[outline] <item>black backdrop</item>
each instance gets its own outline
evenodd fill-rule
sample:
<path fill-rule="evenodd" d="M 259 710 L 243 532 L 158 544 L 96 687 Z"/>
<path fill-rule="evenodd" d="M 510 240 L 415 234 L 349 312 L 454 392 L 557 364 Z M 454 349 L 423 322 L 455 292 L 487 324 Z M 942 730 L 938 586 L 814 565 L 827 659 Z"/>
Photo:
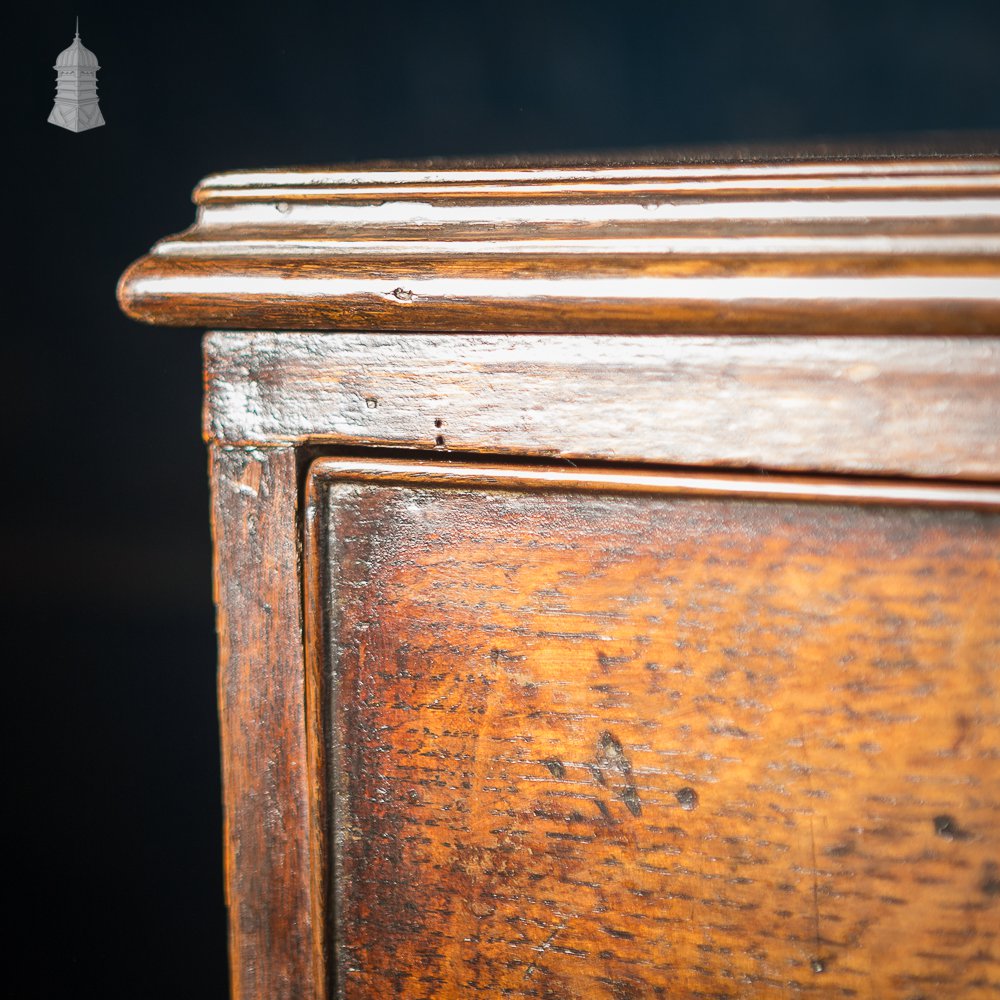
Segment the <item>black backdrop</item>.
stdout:
<path fill-rule="evenodd" d="M 188 193 L 201 176 L 220 169 L 354 160 L 706 143 L 1000 127 L 1000 2 L 772 0 L 738 3 L 466 3 L 164 3 L 146 7 L 52 0 L 6 25 L 7 95 L 5 99 L 7 245 L 15 249 L 5 297 L 4 365 L 6 704 L 13 814 L 8 907 L 24 936 L 7 961 L 22 982 L 12 996 L 223 997 L 226 989 L 207 488 L 200 425 L 199 333 L 140 327 L 118 313 L 113 293 L 120 271 L 157 238 L 187 226 L 194 217 Z M 70 42 L 77 12 L 83 40 L 101 59 L 100 94 L 107 127 L 77 135 L 49 125 L 55 55 Z"/>

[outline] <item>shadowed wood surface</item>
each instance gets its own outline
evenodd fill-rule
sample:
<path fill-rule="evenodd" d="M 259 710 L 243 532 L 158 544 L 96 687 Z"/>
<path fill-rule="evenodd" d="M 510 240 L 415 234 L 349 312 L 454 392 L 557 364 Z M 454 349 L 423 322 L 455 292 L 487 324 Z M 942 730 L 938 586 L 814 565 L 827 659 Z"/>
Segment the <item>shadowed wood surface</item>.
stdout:
<path fill-rule="evenodd" d="M 667 463 L 812 471 L 1000 479 L 1000 338 L 830 338 L 588 337 L 484 335 L 309 334 L 216 332 L 205 340 L 206 392 L 205 433 L 210 441 L 347 444 Z"/>
<path fill-rule="evenodd" d="M 1000 154 L 959 157 L 888 157 L 771 162 L 635 162 L 625 165 L 393 167 L 389 165 L 239 172 L 210 176 L 197 188 L 198 218 L 192 229 L 162 241 L 123 275 L 118 292 L 123 309 L 137 319 L 169 325 L 226 328 L 595 333 L 983 334 L 1000 332 Z"/>
<path fill-rule="evenodd" d="M 197 224 L 157 245 L 122 276 L 118 298 L 128 314 L 153 323 L 217 328 L 205 341 L 205 434 L 211 446 L 233 1000 L 419 997 L 781 997 L 803 993 L 916 1000 L 1000 994 L 998 803 L 1000 512 L 1000 142 L 980 135 L 961 155 L 822 154 L 513 162 L 281 169 L 212 175 L 196 190 Z M 416 460 L 310 459 L 331 449 L 414 449 Z"/>
<path fill-rule="evenodd" d="M 993 997 L 1000 988 L 997 809 L 1000 519 L 996 511 L 677 495 L 669 483 L 626 494 L 612 473 L 579 472 L 579 489 L 520 482 L 501 468 L 462 472 L 444 465 L 378 473 L 378 464 L 323 459 L 316 464 L 312 561 L 327 602 L 308 624 L 326 643 L 334 806 L 335 932 L 339 995 L 346 997 L 773 997 L 803 994 L 901 998 Z"/>
<path fill-rule="evenodd" d="M 211 463 L 219 665 L 219 694 L 225 809 L 225 862 L 229 923 L 232 1000 L 322 1000 L 324 993 L 321 963 L 322 937 L 314 922 L 314 838 L 323 829 L 310 814 L 316 770 L 310 745 L 305 686 L 297 510 L 299 500 L 294 449 L 211 449 Z"/>

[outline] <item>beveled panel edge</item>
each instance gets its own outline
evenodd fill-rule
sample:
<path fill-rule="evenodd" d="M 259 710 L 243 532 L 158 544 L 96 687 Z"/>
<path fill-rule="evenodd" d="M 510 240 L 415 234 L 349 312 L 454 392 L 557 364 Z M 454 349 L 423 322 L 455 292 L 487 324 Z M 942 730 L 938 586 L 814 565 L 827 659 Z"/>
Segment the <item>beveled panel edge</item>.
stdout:
<path fill-rule="evenodd" d="M 1000 331 L 1000 155 L 962 158 L 893 158 L 773 163 L 730 162 L 492 169 L 376 167 L 237 172 L 209 177 L 197 188 L 198 222 L 186 232 L 163 240 L 124 273 L 117 289 L 122 308 L 135 319 L 166 325 L 230 328 L 340 329 L 455 332 L 857 333 L 907 332 L 981 334 Z"/>
<path fill-rule="evenodd" d="M 499 490 L 570 490 L 613 493 L 664 494 L 694 497 L 719 497 L 802 502 L 879 504 L 897 506 L 964 507 L 993 510 L 1000 509 L 1000 488 L 986 485 L 916 483 L 870 480 L 840 480 L 802 477 L 628 470 L 570 469 L 507 465 L 434 463 L 422 461 L 322 457 L 314 460 L 309 469 L 309 478 L 314 484 L 324 481 L 353 482 L 420 487 L 457 487 Z"/>
<path fill-rule="evenodd" d="M 309 770 L 312 777 L 308 815 L 310 852 L 309 873 L 312 906 L 311 917 L 315 977 L 318 985 L 318 1000 L 337 996 L 338 960 L 330 934 L 338 919 L 337 896 L 334 890 L 335 864 L 331 863 L 330 851 L 335 835 L 330 810 L 334 802 L 330 787 L 330 763 L 328 759 L 329 708 L 327 694 L 326 656 L 328 628 L 323 553 L 328 543 L 327 523 L 320 508 L 320 491 L 310 468 L 306 468 L 304 480 L 300 479 L 301 508 L 298 528 L 301 545 L 299 567 L 303 628 L 304 704 L 307 721 Z"/>
<path fill-rule="evenodd" d="M 219 331 L 206 335 L 204 432 L 207 440 L 232 444 L 391 447 L 455 454 L 483 454 L 815 473 L 990 480 L 1000 479 L 1000 338 L 608 337 L 337 334 Z"/>

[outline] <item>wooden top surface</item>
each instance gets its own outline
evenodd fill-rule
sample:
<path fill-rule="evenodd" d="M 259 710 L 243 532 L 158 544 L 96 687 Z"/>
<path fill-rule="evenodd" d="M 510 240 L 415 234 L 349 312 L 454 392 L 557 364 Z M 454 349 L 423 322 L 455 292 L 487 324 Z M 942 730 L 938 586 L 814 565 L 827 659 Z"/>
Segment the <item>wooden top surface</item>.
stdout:
<path fill-rule="evenodd" d="M 562 164 L 550 159 L 348 166 L 242 171 L 212 175 L 196 187 L 197 223 L 185 232 L 163 240 L 123 274 L 118 293 L 123 309 L 137 319 L 165 325 L 226 328 L 465 332 L 935 333 L 984 334 L 1000 332 L 1000 136 L 969 139 L 966 155 L 892 155 L 880 149 L 837 155 L 829 148 L 756 154 L 736 149 L 726 158 L 691 154 L 584 157 Z"/>

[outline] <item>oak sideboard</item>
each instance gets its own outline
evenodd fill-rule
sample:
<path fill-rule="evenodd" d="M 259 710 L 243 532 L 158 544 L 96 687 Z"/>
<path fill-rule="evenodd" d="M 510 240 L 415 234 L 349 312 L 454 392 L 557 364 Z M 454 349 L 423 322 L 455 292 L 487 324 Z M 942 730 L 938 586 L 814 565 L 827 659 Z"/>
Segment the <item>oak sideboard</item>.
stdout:
<path fill-rule="evenodd" d="M 231 971 L 234 1000 L 421 998 L 740 998 L 814 996 L 935 1000 L 997 996 L 1000 991 L 1000 155 L 889 155 L 397 164 L 227 172 L 198 185 L 196 225 L 159 243 L 121 278 L 121 307 L 143 322 L 206 328 L 204 430 L 211 457 Z"/>

